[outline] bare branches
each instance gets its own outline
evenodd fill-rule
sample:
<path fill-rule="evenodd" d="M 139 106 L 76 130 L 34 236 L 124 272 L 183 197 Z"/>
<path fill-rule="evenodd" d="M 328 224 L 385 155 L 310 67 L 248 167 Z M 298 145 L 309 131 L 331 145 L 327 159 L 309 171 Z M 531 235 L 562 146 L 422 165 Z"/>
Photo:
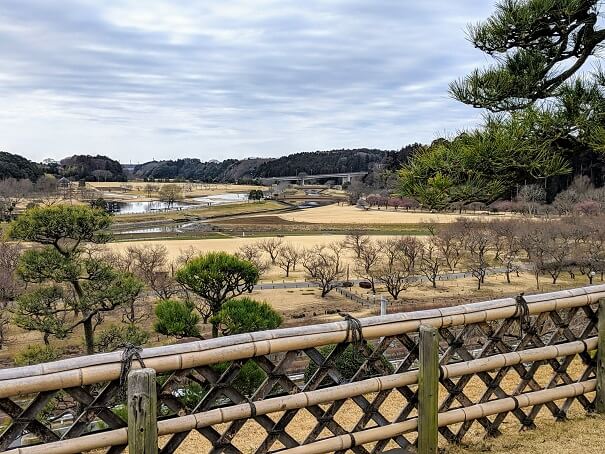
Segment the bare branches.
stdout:
<path fill-rule="evenodd" d="M 370 282 L 372 292 L 376 295 L 376 271 L 381 260 L 381 248 L 377 243 L 369 239 L 363 245 L 359 252 L 359 254 L 355 261 L 355 270 L 358 275 Z"/>
<path fill-rule="evenodd" d="M 256 242 L 249 244 L 245 244 L 239 248 L 236 254 L 237 256 L 254 264 L 259 271 L 261 276 L 266 273 L 270 266 L 270 263 L 263 259 L 263 251 Z"/>
<path fill-rule="evenodd" d="M 382 251 L 382 259 L 376 269 L 376 279 L 384 285 L 388 293 L 396 300 L 397 300 L 401 292 L 408 288 L 413 282 L 410 278 L 414 268 L 409 253 L 405 254 L 406 246 L 406 238 L 392 238 L 379 242 L 380 247 Z"/>
<path fill-rule="evenodd" d="M 352 250 L 355 254 L 358 259 L 361 257 L 362 250 L 364 247 L 370 240 L 369 236 L 360 232 L 353 232 L 348 234 L 343 242 L 343 246 Z"/>
<path fill-rule="evenodd" d="M 277 265 L 286 273 L 286 277 L 289 277 L 291 271 L 296 271 L 296 266 L 301 259 L 302 253 L 299 249 L 292 245 L 288 244 L 283 246 L 279 249 L 279 253 L 276 260 Z"/>
<path fill-rule="evenodd" d="M 317 282 L 322 290 L 321 294 L 322 298 L 335 288 L 338 281 L 344 277 L 344 269 L 341 257 L 340 247 L 336 243 L 328 246 L 317 246 L 305 252 L 302 263 L 307 273 L 308 278 Z"/>
<path fill-rule="evenodd" d="M 270 256 L 272 265 L 276 265 L 276 260 L 279 255 L 281 247 L 283 246 L 283 239 L 275 237 L 270 237 L 272 238 L 267 238 L 262 240 L 257 243 L 259 248 L 264 251 Z"/>

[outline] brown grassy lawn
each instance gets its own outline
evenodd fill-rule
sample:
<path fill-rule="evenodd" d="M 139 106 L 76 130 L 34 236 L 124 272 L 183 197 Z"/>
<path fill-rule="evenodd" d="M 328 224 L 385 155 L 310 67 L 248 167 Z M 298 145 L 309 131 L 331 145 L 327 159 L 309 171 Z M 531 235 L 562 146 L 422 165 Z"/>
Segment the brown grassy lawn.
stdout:
<path fill-rule="evenodd" d="M 145 188 L 148 183 L 159 188 L 164 185 L 171 184 L 180 185 L 183 189 L 183 194 L 185 198 L 213 195 L 227 193 L 246 193 L 253 189 L 259 189 L 263 190 L 267 188 L 262 186 L 226 184 L 190 183 L 149 183 L 141 181 L 131 181 L 127 182 L 87 182 L 87 186 L 105 192 L 114 192 L 117 197 L 124 194 L 141 196 L 137 200 L 143 200 L 147 195 Z M 122 187 L 128 187 L 128 190 L 123 190 Z"/>
<path fill-rule="evenodd" d="M 444 223 L 453 222 L 460 217 L 467 217 L 487 219 L 494 219 L 512 215 L 493 214 L 481 213 L 473 214 L 465 213 L 461 215 L 454 213 L 431 213 L 424 211 L 410 211 L 389 209 L 389 210 L 373 208 L 367 211 L 353 206 L 347 205 L 343 206 L 334 204 L 329 206 L 315 208 L 294 213 L 287 213 L 279 216 L 284 219 L 292 221 L 324 224 L 324 223 L 365 225 L 366 224 L 417 224 L 426 221 L 430 221 L 438 223 Z"/>
<path fill-rule="evenodd" d="M 564 422 L 556 422 L 552 420 L 546 420 L 540 425 L 538 430 L 519 432 L 511 431 L 498 438 L 472 441 L 459 446 L 450 446 L 445 449 L 444 454 L 473 454 L 478 453 L 507 454 L 523 454 L 527 453 L 540 454 L 602 454 L 605 450 L 605 416 L 587 416 L 581 413 Z"/>

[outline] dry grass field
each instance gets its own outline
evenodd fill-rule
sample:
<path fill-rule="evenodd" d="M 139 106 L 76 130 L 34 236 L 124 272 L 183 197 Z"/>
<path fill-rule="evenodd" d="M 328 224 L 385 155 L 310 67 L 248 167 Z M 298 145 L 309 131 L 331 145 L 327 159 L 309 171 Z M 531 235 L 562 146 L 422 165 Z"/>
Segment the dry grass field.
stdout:
<path fill-rule="evenodd" d="M 425 221 L 429 221 L 439 223 L 446 223 L 453 222 L 460 217 L 485 218 L 489 219 L 495 217 L 501 218 L 504 215 L 483 213 L 471 214 L 465 213 L 461 215 L 456 213 L 433 213 L 418 211 L 406 211 L 390 209 L 388 210 L 372 208 L 371 210 L 366 210 L 348 205 L 329 205 L 299 212 L 282 214 L 280 218 L 290 221 L 322 224 L 326 223 L 343 224 L 417 224 Z"/>
<path fill-rule="evenodd" d="M 176 258 L 186 249 L 193 248 L 201 253 L 215 251 L 222 251 L 233 253 L 237 251 L 241 246 L 259 241 L 259 238 L 249 237 L 241 237 L 237 238 L 188 240 L 158 240 L 127 242 L 111 243 L 107 246 L 114 251 L 123 251 L 133 244 L 140 245 L 155 245 L 160 244 L 165 245 L 168 249 L 168 259 L 172 260 Z M 291 236 L 283 238 L 284 244 L 289 244 L 301 248 L 307 248 L 322 244 L 326 245 L 330 243 L 343 241 L 347 235 L 305 235 L 303 236 Z M 383 236 L 372 236 L 377 239 L 386 238 Z"/>
<path fill-rule="evenodd" d="M 221 184 L 201 183 L 150 183 L 139 181 L 131 181 L 129 182 L 87 182 L 87 186 L 98 190 L 115 193 L 117 195 L 123 194 L 140 196 L 137 200 L 143 200 L 147 195 L 145 187 L 149 184 L 159 188 L 163 185 L 174 184 L 181 186 L 183 189 L 183 194 L 186 198 L 207 196 L 228 193 L 246 193 L 253 189 L 259 189 L 263 190 L 267 188 L 262 186 L 248 185 Z"/>

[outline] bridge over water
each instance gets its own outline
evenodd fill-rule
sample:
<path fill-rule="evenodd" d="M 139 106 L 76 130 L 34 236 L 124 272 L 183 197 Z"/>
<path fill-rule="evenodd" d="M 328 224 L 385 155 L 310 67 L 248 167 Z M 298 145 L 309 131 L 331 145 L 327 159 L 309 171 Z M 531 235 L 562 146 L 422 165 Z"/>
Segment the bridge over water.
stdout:
<path fill-rule="evenodd" d="M 367 175 L 367 171 L 363 172 L 347 172 L 337 173 L 315 174 L 303 174 L 303 173 L 293 176 L 288 176 L 264 178 L 261 179 L 265 185 L 279 182 L 296 182 L 303 186 L 307 181 L 315 180 L 340 179 L 342 183 L 348 182 L 349 184 L 354 178 L 360 179 Z"/>

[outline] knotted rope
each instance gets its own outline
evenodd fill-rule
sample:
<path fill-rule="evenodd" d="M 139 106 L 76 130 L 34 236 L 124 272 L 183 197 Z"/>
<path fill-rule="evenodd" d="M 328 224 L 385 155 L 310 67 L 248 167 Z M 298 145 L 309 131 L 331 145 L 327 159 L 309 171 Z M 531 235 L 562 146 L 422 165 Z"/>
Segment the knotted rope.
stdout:
<path fill-rule="evenodd" d="M 126 396 L 126 388 L 128 376 L 132 366 L 132 362 L 136 359 L 142 368 L 146 367 L 140 353 L 142 352 L 142 347 L 128 342 L 123 345 L 123 350 L 121 360 L 121 369 L 119 382 L 120 388 L 120 397 L 123 398 Z"/>
<path fill-rule="evenodd" d="M 524 297 L 524 293 L 522 292 L 515 298 L 516 302 L 516 309 L 515 318 L 519 318 L 520 334 L 520 340 L 524 339 L 523 338 L 523 333 L 529 331 L 531 327 L 531 323 L 528 304 Z"/>
<path fill-rule="evenodd" d="M 351 343 L 356 347 L 360 345 L 363 340 L 363 334 L 361 322 L 358 319 L 347 313 L 340 313 L 340 316 L 344 318 L 347 323 L 346 339 L 351 339 Z"/>

